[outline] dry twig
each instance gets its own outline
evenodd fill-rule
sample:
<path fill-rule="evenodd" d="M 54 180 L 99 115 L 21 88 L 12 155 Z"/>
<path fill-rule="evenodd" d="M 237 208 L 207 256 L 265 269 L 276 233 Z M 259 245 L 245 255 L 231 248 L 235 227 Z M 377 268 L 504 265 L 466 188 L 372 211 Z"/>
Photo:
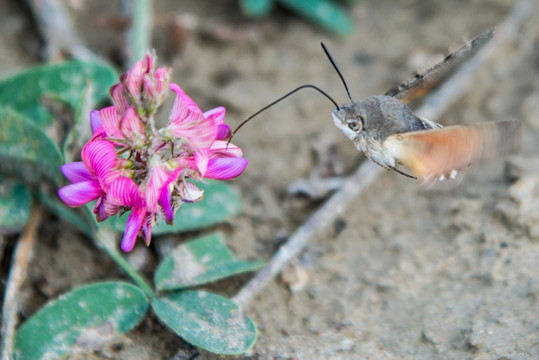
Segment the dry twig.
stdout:
<path fill-rule="evenodd" d="M 8 281 L 6 287 L 2 312 L 2 325 L 1 329 L 2 345 L 2 360 L 8 360 L 12 358 L 13 348 L 13 339 L 18 317 L 18 293 L 21 285 L 26 276 L 28 264 L 31 258 L 37 230 L 40 222 L 42 210 L 39 206 L 34 205 L 26 229 L 20 238 L 16 247 L 14 259 L 11 268 Z"/>
<path fill-rule="evenodd" d="M 40 31 L 46 43 L 43 56 L 47 59 L 54 59 L 60 57 L 62 52 L 67 52 L 75 58 L 82 61 L 99 60 L 103 60 L 84 45 L 73 24 L 63 2 L 59 0 L 30 0 L 29 4 Z"/>

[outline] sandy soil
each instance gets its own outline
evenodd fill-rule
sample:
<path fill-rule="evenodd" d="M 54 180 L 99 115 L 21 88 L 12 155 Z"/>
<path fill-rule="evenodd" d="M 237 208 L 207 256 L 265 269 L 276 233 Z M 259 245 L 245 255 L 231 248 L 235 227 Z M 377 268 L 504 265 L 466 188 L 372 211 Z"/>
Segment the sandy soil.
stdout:
<path fill-rule="evenodd" d="M 479 72 L 469 91 L 440 122 L 447 124 L 509 119 L 524 121 L 523 153 L 509 161 L 470 170 L 459 184 L 426 189 L 414 181 L 392 172 L 385 173 L 353 203 L 334 228 L 316 236 L 294 266 L 309 277 L 299 291 L 292 292 L 282 278 L 268 285 L 247 310 L 259 327 L 259 342 L 245 359 L 539 359 L 539 155 L 539 38 L 539 6 L 535 7 L 522 31 L 520 41 Z M 318 85 L 342 103 L 347 94 L 319 46 L 322 39 L 332 51 L 350 84 L 353 95 L 358 98 L 382 93 L 462 41 L 500 23 L 513 6 L 514 1 L 446 1 L 440 0 L 364 1 L 349 9 L 357 25 L 353 34 L 344 38 L 334 38 L 280 8 L 259 23 L 240 18 L 236 1 L 204 2 L 188 0 L 157 2 L 155 42 L 162 63 L 174 66 L 174 78 L 204 109 L 225 104 L 229 123 L 236 124 L 264 105 L 304 82 Z M 331 103 L 308 89 L 264 113 L 234 138 L 251 162 L 243 176 L 235 181 L 246 202 L 243 214 L 221 227 L 238 256 L 269 259 L 281 241 L 308 217 L 320 202 L 289 198 L 286 192 L 289 183 L 308 176 L 315 163 L 310 152 L 320 140 L 334 145 L 347 174 L 364 159 L 331 123 Z M 49 215 L 24 289 L 23 314 L 31 314 L 47 299 L 88 281 L 122 276 L 111 262 L 73 229 Z M 150 317 L 135 330 L 110 347 L 77 358 L 152 359 L 186 359 L 197 353 Z M 88 46 L 109 59 L 117 56 L 122 33 L 96 23 L 106 14 L 101 5 L 114 12 L 118 4 L 102 1 L 84 2 L 83 12 L 73 13 Z M 18 25 L 11 32 L 3 19 L 0 58 L 6 66 L 3 75 L 37 61 L 34 53 L 16 40 L 32 35 L 25 12 L 11 2 L 0 2 Z M 200 31 L 179 32 L 171 41 L 170 19 L 188 13 L 202 25 L 217 25 L 227 29 L 205 34 Z M 220 292 L 233 296 L 250 277 L 244 276 L 217 285 Z M 132 255 L 142 257 L 144 269 L 149 275 L 155 263 L 155 250 L 141 247 Z M 214 359 L 213 355 L 201 352 L 196 359 Z"/>

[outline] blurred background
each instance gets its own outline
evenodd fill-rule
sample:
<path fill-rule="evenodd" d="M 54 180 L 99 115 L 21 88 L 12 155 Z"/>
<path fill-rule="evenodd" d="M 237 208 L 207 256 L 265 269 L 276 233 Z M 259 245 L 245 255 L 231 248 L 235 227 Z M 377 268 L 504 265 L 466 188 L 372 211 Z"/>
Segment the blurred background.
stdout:
<path fill-rule="evenodd" d="M 524 121 L 523 154 L 511 161 L 470 171 L 457 187 L 426 190 L 411 180 L 394 173 L 384 173 L 329 230 L 314 239 L 305 253 L 292 265 L 285 276 L 267 287 L 248 309 L 260 329 L 258 343 L 246 359 L 428 359 L 437 358 L 524 359 L 539 358 L 539 281 L 536 269 L 539 262 L 538 202 L 539 182 L 539 100 L 539 7 L 537 3 L 519 29 L 517 38 L 479 71 L 465 95 L 439 121 L 444 124 L 469 123 L 499 120 Z M 321 87 L 340 103 L 347 102 L 346 92 L 319 44 L 325 42 L 342 70 L 355 100 L 382 93 L 443 58 L 448 52 L 487 29 L 501 25 L 517 2 L 508 0 L 445 1 L 441 0 L 328 1 L 318 17 L 309 1 L 161 0 L 151 3 L 149 43 L 159 56 L 159 65 L 173 68 L 173 79 L 205 110 L 222 105 L 227 108 L 227 122 L 233 127 L 265 105 L 298 86 L 307 83 Z M 246 202 L 242 214 L 221 227 L 238 256 L 269 259 L 282 242 L 308 217 L 324 197 L 295 196 L 287 191 L 291 183 L 317 172 L 318 176 L 343 176 L 351 173 L 364 158 L 331 122 L 332 104 L 314 91 L 304 90 L 258 116 L 235 136 L 234 142 L 242 147 L 250 163 L 242 177 L 234 181 Z M 21 1 L 0 0 L 0 77 L 6 77 L 33 65 L 73 57 L 98 56 L 125 71 L 137 59 L 132 30 L 134 6 L 130 1 L 109 0 Z M 121 276 L 114 265 L 72 228 L 49 214 L 43 229 L 24 290 L 23 313 L 31 314 L 48 299 L 87 281 Z M 96 350 L 79 358 L 150 359 L 210 359 L 216 356 L 196 351 L 163 328 L 154 318 L 147 318 L 137 329 L 107 348 Z M 214 286 L 221 292 L 233 296 L 250 277 L 246 275 Z M 155 250 L 143 248 L 130 254 L 133 262 L 141 258 L 146 269 L 155 265 Z"/>

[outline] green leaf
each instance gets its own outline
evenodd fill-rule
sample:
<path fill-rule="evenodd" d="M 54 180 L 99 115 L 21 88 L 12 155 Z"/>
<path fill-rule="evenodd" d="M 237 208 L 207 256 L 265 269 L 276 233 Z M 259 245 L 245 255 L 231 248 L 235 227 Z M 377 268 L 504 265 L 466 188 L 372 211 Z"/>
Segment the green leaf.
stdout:
<path fill-rule="evenodd" d="M 186 291 L 169 294 L 165 297 L 152 300 L 152 308 L 161 321 L 186 341 L 195 346 L 214 353 L 232 355 L 245 353 L 255 344 L 257 332 L 254 322 L 249 318 L 243 315 L 236 304 L 229 299 L 206 291 Z"/>
<path fill-rule="evenodd" d="M 341 35 L 349 34 L 353 29 L 353 25 L 352 21 L 348 15 L 336 2 L 328 0 L 277 0 L 281 5 L 297 13 L 329 31 Z"/>
<path fill-rule="evenodd" d="M 117 81 L 118 75 L 115 70 L 106 64 L 93 62 L 67 62 L 59 64 L 50 64 L 36 67 L 0 82 L 0 106 L 7 106 L 21 113 L 41 125 L 47 125 L 51 123 L 52 116 L 40 105 L 40 97 L 44 94 L 55 94 L 63 99 L 75 109 L 79 101 L 81 93 L 90 81 L 93 85 L 93 102 L 99 102 L 107 96 L 109 88 Z"/>
<path fill-rule="evenodd" d="M 29 192 L 24 185 L 16 182 L 0 179 L 0 234 L 15 232 L 20 230 L 24 227 L 28 220 L 31 206 L 31 197 Z"/>
<path fill-rule="evenodd" d="M 89 124 L 89 114 L 91 111 L 94 104 L 93 100 L 91 97 L 93 88 L 91 83 L 88 83 L 86 87 L 82 90 L 77 104 L 75 110 L 73 118 L 73 124 L 66 136 L 62 146 L 62 153 L 67 163 L 68 162 L 72 162 L 76 160 L 75 158 L 80 152 L 88 139 L 92 136 Z"/>
<path fill-rule="evenodd" d="M 197 186 L 204 190 L 204 199 L 197 203 L 191 204 L 186 203 L 182 205 L 175 215 L 174 225 L 169 225 L 160 219 L 157 223 L 159 225 L 152 230 L 152 235 L 160 235 L 164 234 L 185 232 L 202 229 L 214 224 L 221 222 L 239 213 L 242 205 L 240 196 L 237 190 L 233 187 L 223 182 L 215 181 L 210 181 L 206 183 L 197 183 Z M 118 217 L 110 218 L 104 222 L 117 231 L 121 232 L 125 231 L 125 227 L 128 215 L 127 214 L 119 218 Z"/>
<path fill-rule="evenodd" d="M 261 17 L 268 14 L 274 6 L 274 0 L 240 0 L 240 8 L 243 14 L 250 17 Z"/>
<path fill-rule="evenodd" d="M 0 172 L 5 176 L 11 176 L 33 185 L 41 184 L 45 180 L 52 181 L 57 184 L 62 183 L 63 177 L 59 169 L 62 164 L 62 157 L 57 146 L 37 125 L 20 114 L 10 110 L 0 107 Z"/>
<path fill-rule="evenodd" d="M 158 290 L 175 290 L 187 287 L 200 285 L 242 273 L 255 270 L 263 266 L 263 261 L 237 261 L 230 249 L 225 245 L 223 236 L 219 233 L 215 233 L 210 235 L 202 237 L 176 247 L 173 252 L 162 261 L 154 274 L 154 282 Z"/>
<path fill-rule="evenodd" d="M 49 303 L 21 325 L 16 334 L 14 357 L 19 360 L 28 359 L 49 359 L 58 358 L 79 349 L 89 342 L 106 342 L 112 340 L 119 334 L 125 333 L 135 327 L 146 313 L 149 301 L 142 291 L 137 287 L 127 283 L 119 282 L 103 282 L 80 287 L 70 292 Z"/>

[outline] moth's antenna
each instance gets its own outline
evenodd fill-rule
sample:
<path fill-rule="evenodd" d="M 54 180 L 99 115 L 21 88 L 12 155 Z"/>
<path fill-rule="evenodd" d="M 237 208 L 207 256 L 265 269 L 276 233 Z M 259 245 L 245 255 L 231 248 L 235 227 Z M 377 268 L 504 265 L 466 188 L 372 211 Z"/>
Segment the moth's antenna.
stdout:
<path fill-rule="evenodd" d="M 235 130 L 232 132 L 232 136 L 243 126 L 252 119 L 264 111 L 300 90 L 307 88 L 311 88 L 316 90 L 330 100 L 337 109 L 340 109 L 340 107 L 333 98 L 329 96 L 326 92 L 314 85 L 308 84 L 300 86 L 284 95 L 271 103 L 267 105 L 249 117 L 237 126 Z M 232 137 L 228 140 L 231 141 Z"/>
<path fill-rule="evenodd" d="M 341 79 L 344 86 L 351 102 L 353 102 L 349 88 L 345 80 L 343 75 L 329 51 L 323 42 L 321 42 L 321 45 L 324 51 L 328 57 L 331 63 L 335 69 Z"/>

